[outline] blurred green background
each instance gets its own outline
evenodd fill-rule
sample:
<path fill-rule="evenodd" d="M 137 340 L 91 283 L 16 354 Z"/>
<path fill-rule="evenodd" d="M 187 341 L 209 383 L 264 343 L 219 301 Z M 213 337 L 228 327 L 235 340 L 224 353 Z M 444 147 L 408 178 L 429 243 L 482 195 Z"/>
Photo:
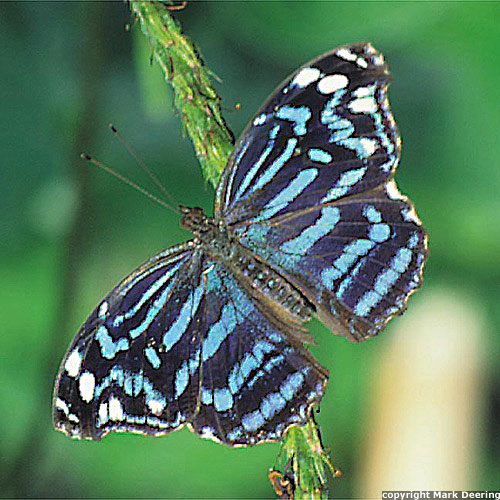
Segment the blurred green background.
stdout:
<path fill-rule="evenodd" d="M 125 3 L 63 2 L 12 2 L 0 4 L 0 147 L 1 154 L 0 241 L 0 304 L 3 316 L 0 339 L 0 443 L 1 495 L 8 497 L 211 498 L 272 498 L 274 494 L 266 477 L 279 449 L 279 443 L 235 450 L 199 438 L 185 430 L 160 438 L 112 434 L 99 443 L 76 442 L 53 430 L 51 423 L 51 392 L 58 365 L 72 336 L 96 304 L 120 279 L 153 254 L 188 237 L 173 214 L 78 158 L 84 149 L 141 185 L 151 187 L 148 179 L 106 127 L 112 121 L 176 199 L 187 205 L 199 205 L 211 212 L 214 191 L 203 179 L 189 140 L 171 106 L 171 96 L 138 28 L 124 30 L 130 19 Z M 382 431 L 399 417 L 390 410 L 379 427 L 380 413 L 426 376 L 429 389 L 419 393 L 418 407 L 426 407 L 428 391 L 457 392 L 457 400 L 430 407 L 447 410 L 450 430 L 457 423 L 473 437 L 463 442 L 463 430 L 438 448 L 440 433 L 429 419 L 421 435 L 402 421 L 388 444 L 436 440 L 421 456 L 423 464 L 461 460 L 468 472 L 447 487 L 500 490 L 500 332 L 500 176 L 499 159 L 500 3 L 193 2 L 175 14 L 185 33 L 195 42 L 209 68 L 223 80 L 215 85 L 222 97 L 223 112 L 236 137 L 277 84 L 302 63 L 341 44 L 368 40 L 384 54 L 394 78 L 390 91 L 391 105 L 403 139 L 403 156 L 396 176 L 401 191 L 410 195 L 430 235 L 430 252 L 423 289 L 410 300 L 408 314 L 395 320 L 380 337 L 358 346 L 334 336 L 316 321 L 310 327 L 319 344 L 310 350 L 330 370 L 331 379 L 318 416 L 324 442 L 343 475 L 331 483 L 332 497 L 366 497 L 374 463 L 383 467 L 388 451 L 377 461 L 370 458 Z M 434 372 L 441 360 L 431 361 L 423 372 L 409 361 L 414 352 L 420 361 L 455 347 L 468 338 L 458 365 Z M 404 444 L 399 467 L 415 467 L 410 444 Z M 464 333 L 453 337 L 453 321 L 463 313 Z M 426 472 L 418 466 L 422 481 L 417 489 L 426 489 Z M 395 369 L 386 388 L 382 372 Z M 425 331 L 413 345 L 412 329 Z M 389 472 L 376 469 L 376 475 L 388 477 Z M 442 340 L 442 352 L 432 342 Z M 403 373 L 395 368 L 403 360 Z"/>

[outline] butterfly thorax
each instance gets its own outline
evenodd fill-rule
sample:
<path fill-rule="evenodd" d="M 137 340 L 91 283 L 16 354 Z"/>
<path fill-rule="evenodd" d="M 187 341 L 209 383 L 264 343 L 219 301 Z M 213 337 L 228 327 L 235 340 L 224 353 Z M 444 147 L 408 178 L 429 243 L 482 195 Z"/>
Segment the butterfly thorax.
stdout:
<path fill-rule="evenodd" d="M 257 258 L 253 252 L 241 245 L 230 229 L 221 221 L 217 221 L 205 215 L 200 207 L 178 207 L 183 215 L 181 222 L 181 226 L 191 231 L 195 236 L 194 243 L 200 246 L 206 255 L 215 261 L 222 262 L 234 275 L 249 294 L 262 301 L 268 299 L 272 303 L 277 303 L 301 320 L 307 320 L 311 318 L 314 312 L 311 305 L 299 290 L 295 288 L 292 284 L 268 265 Z"/>
<path fill-rule="evenodd" d="M 220 260 L 229 261 L 234 258 L 235 249 L 226 226 L 221 222 L 216 222 L 213 218 L 206 216 L 200 207 L 190 207 L 180 206 L 179 208 L 183 216 L 181 220 L 181 226 L 186 229 L 190 230 L 195 236 L 194 243 L 202 247 L 207 254 Z"/>

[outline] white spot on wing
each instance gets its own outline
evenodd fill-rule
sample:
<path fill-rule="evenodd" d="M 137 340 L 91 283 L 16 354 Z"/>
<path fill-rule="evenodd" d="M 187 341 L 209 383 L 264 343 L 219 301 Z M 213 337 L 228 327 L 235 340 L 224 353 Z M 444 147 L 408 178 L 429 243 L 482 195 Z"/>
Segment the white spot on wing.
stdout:
<path fill-rule="evenodd" d="M 405 199 L 398 189 L 394 180 L 390 180 L 392 181 L 387 182 L 386 186 L 385 186 L 388 197 L 394 200 L 403 200 Z"/>
<path fill-rule="evenodd" d="M 369 85 L 371 86 L 361 87 L 357 88 L 354 92 L 353 90 L 353 96 L 360 98 L 364 97 L 373 96 L 375 91 L 375 85 Z"/>
<path fill-rule="evenodd" d="M 320 69 L 314 68 L 309 68 L 309 67 L 301 70 L 294 78 L 291 83 L 296 85 L 302 88 L 316 81 L 321 75 Z"/>
<path fill-rule="evenodd" d="M 67 416 L 69 412 L 69 411 L 68 407 L 66 403 L 66 402 L 59 398 L 57 398 L 56 401 L 56 408 L 62 410 Z"/>
<path fill-rule="evenodd" d="M 360 142 L 365 152 L 365 157 L 369 157 L 370 156 L 374 153 L 377 148 L 378 144 L 376 140 L 372 139 L 364 138 L 360 138 Z"/>
<path fill-rule="evenodd" d="M 108 420 L 108 403 L 101 403 L 99 407 L 98 414 L 101 421 L 102 422 L 104 422 Z"/>
<path fill-rule="evenodd" d="M 375 54 L 376 52 L 376 51 L 372 45 L 371 43 L 367 43 L 365 47 L 365 52 L 368 54 Z"/>
<path fill-rule="evenodd" d="M 382 55 L 380 54 L 373 56 L 372 60 L 374 65 L 380 66 L 384 64 L 384 59 Z"/>
<path fill-rule="evenodd" d="M 200 429 L 200 436 L 205 439 L 209 439 L 213 440 L 217 442 L 220 441 L 218 437 L 216 437 L 214 433 L 214 429 L 207 426 L 204 427 Z"/>
<path fill-rule="evenodd" d="M 363 97 L 353 100 L 348 106 L 351 111 L 355 113 L 376 113 L 378 108 L 377 107 L 377 103 L 373 97 Z"/>
<path fill-rule="evenodd" d="M 348 61 L 355 61 L 357 57 L 356 54 L 353 53 L 347 49 L 343 48 L 336 51 L 336 55 L 341 58 Z"/>
<path fill-rule="evenodd" d="M 115 398 L 113 398 L 109 400 L 109 418 L 112 420 L 118 421 L 123 420 L 124 416 L 123 413 L 123 409 L 119 400 Z"/>
<path fill-rule="evenodd" d="M 79 381 L 79 389 L 81 397 L 87 403 L 91 401 L 93 397 L 95 385 L 95 378 L 93 374 L 89 372 L 85 372 L 81 374 Z"/>
<path fill-rule="evenodd" d="M 421 226 L 421 222 L 418 216 L 415 211 L 413 206 L 411 206 L 408 210 L 404 211 L 403 212 L 402 214 L 405 220 L 409 222 L 413 222 Z"/>
<path fill-rule="evenodd" d="M 253 125 L 256 126 L 262 125 L 266 120 L 266 115 L 264 114 L 262 114 L 258 116 L 253 120 Z"/>
<path fill-rule="evenodd" d="M 74 349 L 67 359 L 65 363 L 64 367 L 70 377 L 76 377 L 79 371 L 82 359 L 82 357 L 76 348 Z"/>
<path fill-rule="evenodd" d="M 76 415 L 69 412 L 69 410 L 68 406 L 65 401 L 59 398 L 56 399 L 56 405 L 55 403 L 56 408 L 62 411 L 66 416 L 68 420 L 75 423 L 79 423 L 79 419 Z"/>
<path fill-rule="evenodd" d="M 98 314 L 101 319 L 105 319 L 109 309 L 109 306 L 107 302 L 105 300 L 100 306 Z"/>
<path fill-rule="evenodd" d="M 161 401 L 150 399 L 148 402 L 148 406 L 153 414 L 157 415 L 161 414 L 161 413 L 165 407 L 165 404 Z"/>
<path fill-rule="evenodd" d="M 368 65 L 367 61 L 364 59 L 360 57 L 359 56 L 356 60 L 356 64 L 360 67 L 366 69 Z"/>
<path fill-rule="evenodd" d="M 348 78 L 344 75 L 340 74 L 334 74 L 323 77 L 318 83 L 317 87 L 318 91 L 324 94 L 329 94 L 341 89 L 345 88 L 349 82 Z"/>

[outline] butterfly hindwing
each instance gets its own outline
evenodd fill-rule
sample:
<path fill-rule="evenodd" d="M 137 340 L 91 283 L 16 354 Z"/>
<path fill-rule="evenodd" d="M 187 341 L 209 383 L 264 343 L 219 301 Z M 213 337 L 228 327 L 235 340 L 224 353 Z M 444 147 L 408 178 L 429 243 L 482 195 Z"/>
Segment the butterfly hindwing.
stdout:
<path fill-rule="evenodd" d="M 260 310 L 228 270 L 221 263 L 211 263 L 204 277 L 207 288 L 203 349 L 203 380 L 201 388 L 201 403 L 199 412 L 190 426 L 201 435 L 232 445 L 256 444 L 263 441 L 280 439 L 285 429 L 294 423 L 303 423 L 307 420 L 311 405 L 320 401 L 326 384 L 327 372 L 310 356 L 302 345 L 289 343 L 285 324 L 278 331 L 269 315 Z"/>
<path fill-rule="evenodd" d="M 390 318 L 404 310 L 408 296 L 420 285 L 422 269 L 426 255 L 426 235 L 409 201 L 399 194 L 392 181 L 388 186 L 344 198 L 335 203 L 321 206 L 259 222 L 241 223 L 234 228 L 241 242 L 273 267 L 282 270 L 286 278 L 304 293 L 315 306 L 318 317 L 335 332 L 356 341 L 360 341 L 377 334 Z"/>

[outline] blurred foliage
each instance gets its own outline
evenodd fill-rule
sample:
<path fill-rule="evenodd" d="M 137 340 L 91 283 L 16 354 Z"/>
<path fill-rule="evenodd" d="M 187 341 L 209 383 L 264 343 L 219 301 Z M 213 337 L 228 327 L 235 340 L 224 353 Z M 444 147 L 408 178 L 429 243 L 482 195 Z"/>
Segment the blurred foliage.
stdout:
<path fill-rule="evenodd" d="M 275 444 L 235 450 L 197 438 L 186 430 L 159 439 L 115 434 L 98 443 L 74 442 L 51 429 L 51 388 L 63 351 L 87 314 L 115 283 L 152 254 L 187 237 L 176 217 L 102 172 L 93 170 L 77 157 L 84 149 L 140 184 L 155 190 L 128 154 L 109 132 L 106 124 L 113 122 L 177 200 L 212 211 L 213 190 L 203 179 L 191 145 L 173 111 L 168 87 L 161 84 L 139 30 L 125 31 L 130 16 L 124 3 L 12 2 L 0 4 L 0 36 L 2 192 L 0 199 L 1 306 L 3 311 L 0 382 L 1 474 L 8 484 L 0 489 L 4 496 L 67 497 L 269 498 L 273 494 L 266 477 L 280 446 Z M 216 83 L 226 119 L 236 136 L 278 82 L 302 63 L 340 44 L 368 40 L 384 53 L 394 78 L 390 91 L 391 105 L 403 138 L 403 157 L 396 177 L 402 191 L 410 194 L 430 234 L 430 255 L 424 288 L 445 284 L 478 299 L 487 311 L 485 385 L 482 459 L 473 488 L 498 490 L 499 450 L 500 360 L 500 264 L 500 198 L 498 82 L 500 78 L 498 35 L 499 3 L 291 2 L 193 2 L 175 15 L 223 83 Z M 318 418 L 326 445 L 332 448 L 332 461 L 344 471 L 331 492 L 335 497 L 353 497 L 360 481 L 359 461 L 363 439 L 367 437 L 366 402 L 373 361 L 390 340 L 392 326 L 379 338 L 361 345 L 350 345 L 315 322 L 310 327 L 320 346 L 310 350 L 333 375 Z"/>

